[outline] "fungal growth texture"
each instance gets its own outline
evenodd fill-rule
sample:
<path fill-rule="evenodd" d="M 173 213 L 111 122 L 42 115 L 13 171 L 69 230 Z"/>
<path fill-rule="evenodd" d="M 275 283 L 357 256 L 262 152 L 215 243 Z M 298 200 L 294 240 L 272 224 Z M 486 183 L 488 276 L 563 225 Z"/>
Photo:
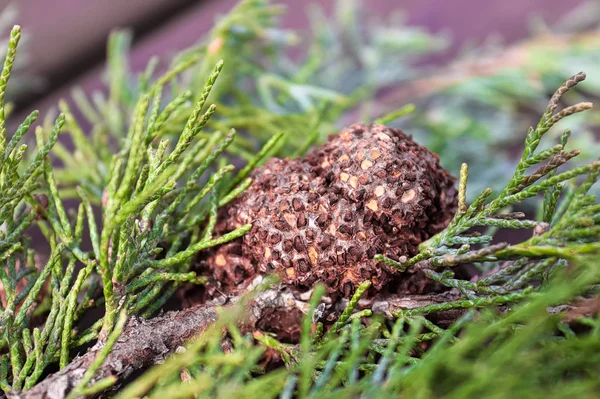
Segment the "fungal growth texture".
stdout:
<path fill-rule="evenodd" d="M 383 254 L 395 260 L 416 255 L 418 244 L 445 228 L 456 208 L 454 178 L 439 165 L 439 157 L 398 130 L 379 125 L 356 124 L 329 138 L 325 144 L 299 159 L 272 159 L 254 172 L 252 185 L 226 208 L 222 209 L 217 226 L 218 232 L 226 232 L 247 223 L 252 223 L 252 229 L 242 238 L 218 248 L 206 261 L 214 279 L 225 287 L 234 287 L 248 281 L 257 273 L 280 273 L 284 283 L 300 289 L 307 289 L 320 282 L 327 286 L 331 297 L 349 297 L 362 281 L 371 280 L 376 291 L 380 290 L 392 281 L 408 277 L 373 259 L 376 254 Z"/>

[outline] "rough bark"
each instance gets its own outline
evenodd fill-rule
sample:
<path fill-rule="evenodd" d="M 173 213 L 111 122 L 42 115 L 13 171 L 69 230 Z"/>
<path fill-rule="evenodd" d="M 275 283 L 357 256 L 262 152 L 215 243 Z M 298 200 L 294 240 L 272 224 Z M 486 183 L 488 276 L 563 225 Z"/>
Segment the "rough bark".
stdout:
<path fill-rule="evenodd" d="M 105 361 L 96 373 L 91 383 L 110 376 L 117 377 L 119 381 L 123 381 L 135 371 L 142 370 L 162 361 L 190 339 L 201 334 L 218 318 L 215 304 L 203 304 L 179 311 L 172 311 L 147 320 L 134 317 L 129 320 L 124 331 Z M 79 383 L 85 372 L 95 359 L 98 352 L 104 346 L 104 342 L 99 342 L 83 355 L 77 357 L 67 366 L 58 372 L 51 375 L 31 389 L 10 397 L 21 399 L 64 399 L 73 388 Z M 272 309 L 279 309 L 282 315 L 298 310 L 305 314 L 308 308 L 307 302 L 297 298 L 287 289 L 268 289 L 255 297 L 248 307 L 243 325 L 244 329 L 253 329 L 263 317 L 272 317 Z M 450 293 L 434 295 L 389 296 L 360 301 L 357 309 L 370 308 L 389 317 L 394 312 L 401 309 L 409 309 L 447 301 L 453 299 Z M 339 310 L 346 306 L 347 301 L 340 301 L 333 306 L 333 310 Z M 228 302 L 236 302 L 239 297 L 234 297 Z"/>
<path fill-rule="evenodd" d="M 178 347 L 182 345 L 191 338 L 201 333 L 213 322 L 217 319 L 216 306 L 207 305 L 178 311 L 169 312 L 155 318 L 146 320 L 133 317 L 129 320 L 122 334 L 103 364 L 96 373 L 92 382 L 111 376 L 115 376 L 120 380 L 124 380 L 134 372 L 141 369 L 146 368 L 163 360 Z M 79 383 L 85 372 L 94 361 L 98 353 L 102 348 L 105 342 L 99 342 L 83 355 L 77 357 L 67 366 L 58 372 L 49 376 L 30 390 L 9 397 L 23 399 L 64 399 L 71 390 Z"/>

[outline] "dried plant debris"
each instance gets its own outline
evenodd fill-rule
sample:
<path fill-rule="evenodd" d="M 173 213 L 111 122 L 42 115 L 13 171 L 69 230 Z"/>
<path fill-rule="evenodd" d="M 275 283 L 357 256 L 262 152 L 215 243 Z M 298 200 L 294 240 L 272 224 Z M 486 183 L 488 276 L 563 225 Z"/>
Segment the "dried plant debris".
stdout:
<path fill-rule="evenodd" d="M 272 159 L 253 173 L 253 185 L 222 211 L 216 229 L 217 233 L 249 223 L 254 227 L 242 238 L 219 248 L 207 261 L 215 280 L 230 288 L 242 284 L 256 274 L 278 272 L 285 283 L 301 289 L 308 289 L 318 282 L 325 282 L 332 297 L 350 297 L 362 280 L 371 280 L 375 291 L 379 291 L 397 276 L 394 269 L 372 259 L 375 255 L 384 253 L 390 258 L 401 260 L 415 255 L 419 244 L 443 229 L 454 215 L 457 202 L 453 186 L 455 179 L 440 166 L 438 156 L 415 142 L 403 132 L 380 125 L 356 124 L 329 138 L 325 144 L 299 159 Z"/>

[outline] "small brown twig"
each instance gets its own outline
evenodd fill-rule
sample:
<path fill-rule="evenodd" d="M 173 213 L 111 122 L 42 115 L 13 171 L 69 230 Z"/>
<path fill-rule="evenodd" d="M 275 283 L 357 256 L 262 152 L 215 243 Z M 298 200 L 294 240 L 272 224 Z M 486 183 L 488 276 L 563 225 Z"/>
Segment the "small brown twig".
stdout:
<path fill-rule="evenodd" d="M 200 334 L 217 319 L 216 307 L 212 305 L 203 305 L 197 307 L 166 313 L 152 319 L 145 320 L 134 317 L 129 320 L 124 331 L 103 364 L 98 370 L 91 383 L 101 380 L 110 376 L 116 377 L 121 381 L 125 379 L 135 371 L 146 368 L 163 360 L 178 347 L 183 345 L 189 339 Z M 68 365 L 58 372 L 51 375 L 28 391 L 8 396 L 11 398 L 26 399 L 64 399 L 73 388 L 79 383 L 85 372 L 94 361 L 98 353 L 104 346 L 104 341 L 100 341 L 83 355 L 77 357 Z"/>
<path fill-rule="evenodd" d="M 168 312 L 148 320 L 135 317 L 131 318 L 108 356 L 93 378 L 91 384 L 111 376 L 117 378 L 121 383 L 135 372 L 149 367 L 164 360 L 179 347 L 183 346 L 190 339 L 203 333 L 218 317 L 217 306 L 213 304 L 202 304 L 184 310 Z M 80 381 L 88 367 L 95 361 L 97 353 L 104 347 L 104 341 L 99 341 L 83 355 L 77 357 L 67 366 L 58 372 L 51 375 L 30 390 L 8 397 L 22 399 L 64 399 L 68 394 Z M 244 327 L 252 329 L 261 319 L 267 310 L 271 312 L 275 307 L 288 314 L 293 307 L 305 313 L 308 309 L 307 303 L 294 297 L 293 293 L 288 289 L 272 288 L 264 291 L 257 295 L 248 306 L 247 319 L 243 321 Z M 389 317 L 398 310 L 415 308 L 448 301 L 454 299 L 450 292 L 434 295 L 390 295 L 360 301 L 356 310 L 370 308 L 375 313 L 379 313 Z M 341 308 L 345 306 L 344 301 L 340 301 L 334 308 Z M 239 302 L 240 297 L 230 298 L 229 303 Z M 457 315 L 442 315 L 443 320 Z"/>

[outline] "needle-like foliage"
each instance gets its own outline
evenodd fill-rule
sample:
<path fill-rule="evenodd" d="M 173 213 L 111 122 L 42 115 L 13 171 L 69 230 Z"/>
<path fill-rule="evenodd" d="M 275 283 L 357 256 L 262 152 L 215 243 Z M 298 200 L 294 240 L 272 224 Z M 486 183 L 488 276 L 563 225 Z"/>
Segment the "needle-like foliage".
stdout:
<path fill-rule="evenodd" d="M 467 165 L 463 164 L 459 180 L 459 207 L 458 212 L 445 230 L 420 245 L 420 253 L 411 259 L 394 260 L 378 255 L 378 259 L 403 271 L 416 268 L 424 269 L 430 278 L 446 286 L 458 289 L 469 299 L 474 299 L 480 294 L 486 296 L 508 294 L 527 287 L 538 278 L 548 275 L 557 268 L 564 267 L 567 261 L 588 253 L 596 253 L 600 249 L 599 238 L 600 209 L 594 196 L 587 193 L 600 176 L 600 162 L 596 161 L 559 173 L 557 169 L 579 154 L 579 150 L 569 151 L 564 150 L 571 131 L 565 131 L 556 145 L 541 151 L 537 151 L 542 138 L 554 125 L 567 116 L 590 109 L 592 103 L 582 102 L 557 111 L 560 99 L 567 91 L 585 79 L 585 74 L 580 73 L 567 80 L 553 95 L 538 125 L 527 132 L 523 154 L 510 181 L 496 197 L 489 188 L 480 193 L 468 207 L 465 203 L 468 171 Z M 462 263 L 487 262 L 486 267 L 495 269 L 486 277 L 476 282 L 455 280 L 451 268 Z M 508 229 L 533 229 L 533 236 L 520 243 L 493 242 L 493 235 L 479 232 L 485 228 L 492 232 L 499 228 Z M 544 196 L 541 205 L 540 220 L 528 220 L 522 212 L 511 212 L 512 207 L 528 198 Z M 445 269 L 441 274 L 434 269 Z"/>
<path fill-rule="evenodd" d="M 256 334 L 252 337 L 241 334 L 233 324 L 243 316 L 243 307 L 225 312 L 213 328 L 188 345 L 185 351 L 148 371 L 118 394 L 119 399 L 135 398 L 145 395 L 150 398 L 225 397 L 229 396 L 278 398 L 317 398 L 390 397 L 407 396 L 420 398 L 441 397 L 458 398 L 474 396 L 513 398 L 537 397 L 541 395 L 558 398 L 572 395 L 593 397 L 599 388 L 596 372 L 600 359 L 598 354 L 600 327 L 598 318 L 583 317 L 578 321 L 586 326 L 586 332 L 575 334 L 558 314 L 549 315 L 548 311 L 588 290 L 590 285 L 598 281 L 598 263 L 592 256 L 582 256 L 572 263 L 576 278 L 563 270 L 535 295 L 526 300 L 524 296 L 514 298 L 522 303 L 505 314 L 489 309 L 476 314 L 475 307 L 504 303 L 465 301 L 462 308 L 472 308 L 448 328 L 441 328 L 422 315 L 432 309 L 417 309 L 413 312 L 403 312 L 390 322 L 372 317 L 371 323 L 363 324 L 359 318 L 351 318 L 323 342 L 310 331 L 311 318 L 319 297 L 318 289 L 306 318 L 300 345 L 284 345 L 268 335 Z M 266 350 L 278 352 L 287 366 L 274 371 L 264 372 L 259 361 Z M 227 329 L 234 342 L 226 354 L 219 344 L 223 329 Z M 262 344 L 258 348 L 253 343 L 253 338 Z"/>
<path fill-rule="evenodd" d="M 267 333 L 256 332 L 251 336 L 242 335 L 233 322 L 242 317 L 243 307 L 222 317 L 214 328 L 189 345 L 184 352 L 147 372 L 118 395 L 120 399 L 139 397 L 222 397 L 231 395 L 292 398 L 353 397 L 469 397 L 473 396 L 514 397 L 592 395 L 600 388 L 595 374 L 600 360 L 597 354 L 600 320 L 581 313 L 576 318 L 584 332 L 576 333 L 571 327 L 570 316 L 560 315 L 560 309 L 578 309 L 566 305 L 581 295 L 597 299 L 599 238 L 600 208 L 595 197 L 587 193 L 600 174 L 599 162 L 560 172 L 556 170 L 578 153 L 563 150 L 570 131 L 562 135 L 559 145 L 537 152 L 541 138 L 554 124 L 571 114 L 589 109 L 592 104 L 582 103 L 557 111 L 558 103 L 563 94 L 586 77 L 580 73 L 570 79 L 558 89 L 537 126 L 528 130 L 522 157 L 508 185 L 495 197 L 488 188 L 470 206 L 465 203 L 468 171 L 466 164 L 462 168 L 459 185 L 459 208 L 455 217 L 446 229 L 421 245 L 421 253 L 410 259 L 392 260 L 379 255 L 377 259 L 408 273 L 422 268 L 428 277 L 455 291 L 457 296 L 455 300 L 408 309 L 399 308 L 391 312 L 392 319 L 387 321 L 374 316 L 370 310 L 355 311 L 361 297 L 371 284 L 368 280 L 358 289 L 339 318 L 324 335 L 322 324 L 313 325 L 315 312 L 324 292 L 323 287 L 316 287 L 303 323 L 300 343 L 296 345 L 283 344 Z M 521 244 L 492 243 L 492 234 L 479 234 L 475 228 L 530 229 L 535 233 Z M 526 219 L 524 214 L 508 212 L 515 203 L 536 196 L 544 196 L 539 221 Z M 453 267 L 484 261 L 488 272 L 477 281 L 454 278 Z M 263 350 L 277 352 L 286 366 L 276 371 L 261 370 L 259 361 L 265 354 L 252 343 L 258 341 Z M 428 316 L 441 312 L 460 312 L 461 316 L 449 326 L 436 325 Z M 233 348 L 225 355 L 221 346 L 215 345 L 226 327 L 233 342 Z"/>
<path fill-rule="evenodd" d="M 36 152 L 20 144 L 39 114 L 33 111 L 9 137 L 4 96 L 15 60 L 20 28 L 13 28 L 0 79 L 0 250 L 2 294 L 0 321 L 0 390 L 13 394 L 34 387 L 53 366 L 66 371 L 75 354 L 96 341 L 100 346 L 92 363 L 73 386 L 68 398 L 95 395 L 116 384 L 118 377 L 94 378 L 128 326 L 127 318 L 155 316 L 182 285 L 207 283 L 191 269 L 195 258 L 202 251 L 240 237 L 252 227 L 246 224 L 221 236 L 214 233 L 218 211 L 251 184 L 251 171 L 272 155 L 300 155 L 331 130 L 343 112 L 370 95 L 379 84 L 399 81 L 393 75 L 374 75 L 373 58 L 401 42 L 416 53 L 438 49 L 442 43 L 416 29 L 408 39 L 388 32 L 371 41 L 352 35 L 357 16 L 337 8 L 337 23 L 350 42 L 338 47 L 335 28 L 315 27 L 317 38 L 300 68 L 285 63 L 280 49 L 293 42 L 293 34 L 277 30 L 275 22 L 281 8 L 263 0 L 245 0 L 219 21 L 206 40 L 179 55 L 165 68 L 154 58 L 137 77 L 126 65 L 130 37 L 124 32 L 113 33 L 108 44 L 108 94 L 95 93 L 90 97 L 79 90 L 59 105 L 60 114 L 35 127 Z M 571 166 L 580 151 L 565 148 L 571 132 L 565 131 L 554 146 L 544 146 L 549 131 L 569 116 L 592 108 L 586 101 L 558 110 L 562 96 L 586 77 L 581 72 L 565 82 L 552 97 L 538 124 L 527 131 L 523 153 L 506 185 L 495 193 L 487 188 L 467 204 L 468 166 L 462 165 L 458 187 L 459 209 L 447 228 L 421 245 L 419 254 L 409 259 L 390 259 L 378 254 L 377 259 L 397 268 L 399 273 L 423 273 L 437 284 L 446 299 L 404 308 L 389 298 L 383 315 L 381 302 L 360 301 L 372 284 L 366 280 L 333 320 L 321 318 L 328 305 L 322 286 L 314 287 L 310 301 L 288 300 L 304 312 L 299 342 L 281 342 L 267 331 L 246 332 L 238 323 L 248 317 L 246 306 L 264 292 L 286 292 L 282 287 L 261 288 L 222 311 L 217 322 L 176 355 L 142 374 L 116 394 L 118 398 L 153 397 L 399 397 L 471 397 L 593 396 L 598 390 L 600 318 L 593 305 L 583 310 L 578 302 L 598 302 L 600 235 L 600 204 L 589 191 L 600 175 L 599 161 Z M 331 76 L 350 77 L 358 72 L 361 78 L 348 90 L 337 90 Z M 531 231 L 527 239 L 501 242 L 495 232 Z M 527 215 L 513 208 L 526 199 L 540 205 L 536 216 Z M 411 105 L 378 118 L 387 123 L 415 110 Z M 345 58 L 348 46 L 357 63 L 333 65 L 320 59 Z M 37 227 L 48 243 L 30 245 Z M 477 271 L 464 278 L 466 266 L 474 266 Z M 445 323 L 435 317 L 441 314 L 454 316 Z M 276 369 L 268 360 L 281 359 Z"/>

